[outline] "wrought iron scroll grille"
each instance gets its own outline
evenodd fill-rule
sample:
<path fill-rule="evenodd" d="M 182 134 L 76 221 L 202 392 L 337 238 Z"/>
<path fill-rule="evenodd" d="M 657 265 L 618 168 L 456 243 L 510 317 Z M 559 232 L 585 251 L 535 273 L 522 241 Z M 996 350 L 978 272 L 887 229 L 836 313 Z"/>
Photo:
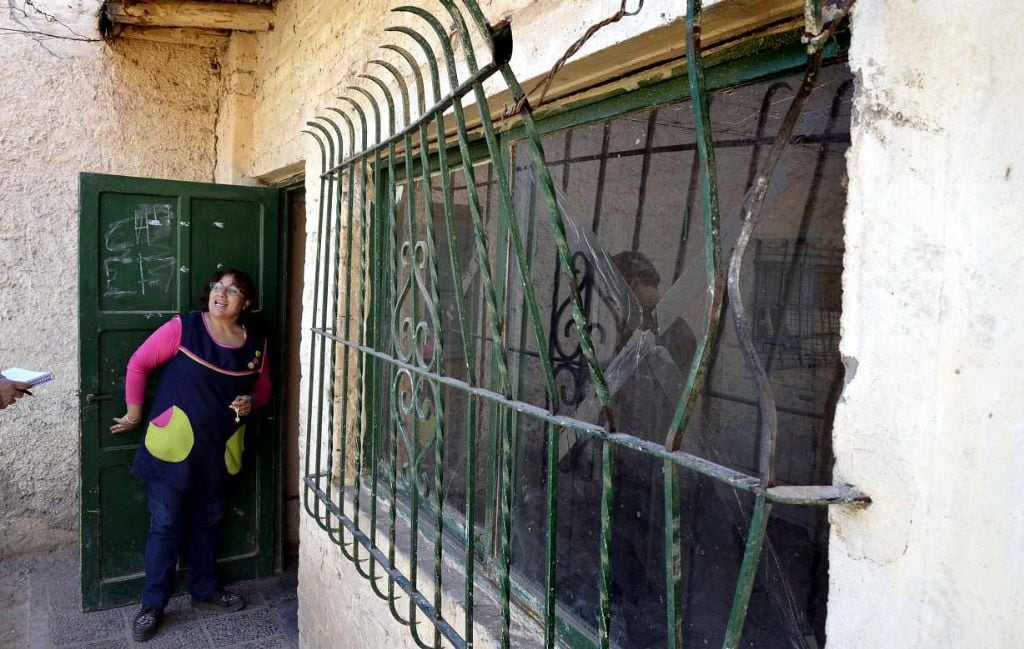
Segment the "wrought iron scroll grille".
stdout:
<path fill-rule="evenodd" d="M 600 604 L 592 640 L 600 647 L 611 647 L 612 508 L 616 495 L 615 457 L 620 452 L 639 453 L 664 467 L 664 581 L 669 646 L 681 646 L 683 632 L 680 481 L 697 474 L 754 497 L 740 573 L 734 592 L 722 646 L 738 647 L 773 504 L 862 505 L 868 498 L 850 486 L 779 486 L 775 477 L 777 411 L 762 359 L 767 334 L 758 333 L 759 351 L 738 290 L 744 250 L 755 229 L 771 175 L 821 64 L 821 46 L 852 3 L 845 4 L 826 25 L 819 1 L 807 0 L 808 70 L 744 208 L 742 231 L 727 270 L 721 261 L 715 163 L 701 53 L 699 0 L 689 0 L 687 19 L 689 92 L 697 131 L 708 303 L 697 345 L 670 428 L 643 437 L 616 430 L 606 370 L 597 358 L 593 336 L 605 334 L 589 320 L 592 275 L 587 258 L 575 254 L 529 102 L 509 66 L 513 38 L 508 24 L 489 25 L 474 0 L 438 0 L 444 20 L 417 6 L 398 7 L 415 26 L 390 27 L 389 58 L 369 61 L 370 70 L 305 131 L 320 145 L 321 164 L 304 455 L 304 507 L 421 647 L 471 647 L 481 617 L 475 595 L 482 582 L 494 593 L 497 634 L 503 647 L 511 647 L 515 593 L 512 562 L 513 438 L 524 419 L 546 438 L 544 588 L 532 604 L 546 647 L 555 647 L 564 626 L 556 595 L 559 455 L 567 437 L 600 441 L 600 566 L 595 575 Z M 680 449 L 698 393 L 702 392 L 728 293 L 734 324 L 759 393 L 758 472 L 745 473 Z M 501 150 L 484 88 L 489 79 L 503 81 L 514 103 L 556 251 L 563 295 L 555 294 L 556 320 L 570 323 L 575 341 L 568 347 L 543 319 L 530 267 L 529 237 L 516 213 L 506 151 Z M 508 344 L 507 286 L 514 284 L 522 303 L 518 320 L 534 346 L 547 407 L 540 407 L 519 394 L 518 362 Z M 601 425 L 561 414 L 560 405 L 581 403 L 584 391 L 591 391 L 602 412 Z M 476 445 L 489 430 L 492 447 L 482 454 Z M 453 462 L 445 453 L 458 458 L 459 476 L 444 475 Z M 454 430 L 446 413 L 458 410 L 460 425 Z M 455 25 L 455 45 L 450 41 L 445 24 Z M 488 161 L 486 178 L 479 177 L 481 159 Z"/>

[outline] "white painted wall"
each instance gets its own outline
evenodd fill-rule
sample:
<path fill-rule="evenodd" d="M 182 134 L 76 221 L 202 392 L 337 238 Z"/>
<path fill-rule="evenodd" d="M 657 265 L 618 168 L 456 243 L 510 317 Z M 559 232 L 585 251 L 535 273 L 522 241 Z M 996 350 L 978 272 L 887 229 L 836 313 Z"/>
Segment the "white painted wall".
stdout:
<path fill-rule="evenodd" d="M 312 518 L 303 513 L 300 522 L 300 575 L 298 589 L 300 604 L 298 612 L 301 645 L 306 649 L 361 649 L 369 647 L 411 648 L 416 646 L 408 630 L 393 621 L 386 602 L 373 595 L 367 581 L 357 572 L 353 563 L 347 560 L 339 560 L 340 551 Z"/>
<path fill-rule="evenodd" d="M 831 647 L 1019 647 L 1024 609 L 1024 515 L 1018 498 L 1024 487 L 1024 328 L 1024 305 L 1017 276 L 1024 262 L 1024 132 L 1020 119 L 1024 6 L 1013 0 L 996 0 L 958 11 L 939 3 L 861 2 L 855 12 L 851 68 L 859 77 L 853 146 L 850 152 L 842 352 L 848 359 L 848 382 L 835 420 L 836 479 L 857 484 L 873 496 L 874 504 L 862 513 L 832 509 L 831 582 L 828 631 Z"/>
<path fill-rule="evenodd" d="M 60 23 L 47 20 L 35 10 L 0 12 L 0 367 L 17 366 L 54 371 L 56 379 L 0 414 L 0 558 L 77 540 L 79 447 L 78 368 L 78 175 L 80 171 L 211 181 L 214 164 L 213 132 L 217 110 L 219 78 L 212 50 L 137 42 L 108 45 L 97 41 L 99 0 L 64 3 L 35 0 L 35 7 L 51 12 Z M 63 38 L 24 34 L 24 30 L 43 31 Z"/>

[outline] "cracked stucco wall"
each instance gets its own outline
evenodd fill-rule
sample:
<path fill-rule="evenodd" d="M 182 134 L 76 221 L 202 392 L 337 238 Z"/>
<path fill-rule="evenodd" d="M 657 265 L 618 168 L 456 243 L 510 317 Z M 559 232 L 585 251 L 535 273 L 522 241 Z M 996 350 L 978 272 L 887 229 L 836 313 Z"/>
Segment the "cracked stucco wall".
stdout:
<path fill-rule="evenodd" d="M 11 32 L 29 29 L 67 37 L 95 39 L 99 1 L 63 3 L 36 1 L 35 6 L 52 11 L 60 24 L 30 12 L 0 10 L 0 96 L 0 365 L 52 370 L 57 378 L 0 415 L 0 558 L 77 539 L 79 450 L 78 247 L 78 173 L 83 171 L 192 180 L 212 180 L 214 169 L 214 131 L 219 81 L 212 50 L 138 42 L 108 44 Z"/>
<path fill-rule="evenodd" d="M 237 32 L 231 35 L 226 51 L 221 55 L 223 87 L 219 98 L 215 141 L 217 152 L 215 179 L 217 183 L 240 184 L 257 184 L 251 173 L 251 162 L 255 141 L 253 137 L 253 118 L 256 85 L 257 39 L 253 33 Z"/>
<path fill-rule="evenodd" d="M 1024 487 L 1024 328 L 1024 305 L 1016 276 L 1024 264 L 1024 133 L 1019 120 L 1023 5 L 1013 0 L 998 0 L 955 11 L 939 3 L 860 2 L 854 14 L 851 68 L 859 79 L 850 155 L 841 350 L 856 374 L 848 380 L 835 421 L 836 480 L 853 482 L 873 496 L 874 505 L 860 513 L 833 509 L 828 624 L 829 647 L 1019 647 L 1024 609 L 1024 516 L 1018 498 Z"/>

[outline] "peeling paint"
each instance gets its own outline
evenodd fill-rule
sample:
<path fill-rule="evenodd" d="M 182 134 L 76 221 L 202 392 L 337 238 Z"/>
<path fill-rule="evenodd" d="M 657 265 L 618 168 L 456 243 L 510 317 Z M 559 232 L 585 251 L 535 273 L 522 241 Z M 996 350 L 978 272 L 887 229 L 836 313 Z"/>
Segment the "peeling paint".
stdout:
<path fill-rule="evenodd" d="M 857 372 L 858 362 L 855 357 L 845 355 L 841 355 L 841 359 L 845 369 L 844 374 L 844 385 L 849 385 L 854 379 Z"/>

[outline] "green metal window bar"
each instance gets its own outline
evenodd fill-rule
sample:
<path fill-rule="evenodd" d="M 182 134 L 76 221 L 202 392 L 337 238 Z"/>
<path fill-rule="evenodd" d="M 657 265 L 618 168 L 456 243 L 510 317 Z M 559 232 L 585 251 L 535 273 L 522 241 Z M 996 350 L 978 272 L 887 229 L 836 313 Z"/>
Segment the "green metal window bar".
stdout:
<path fill-rule="evenodd" d="M 740 236 L 726 269 L 722 263 L 715 159 L 700 43 L 701 1 L 688 0 L 687 39 L 689 91 L 697 134 L 708 303 L 694 358 L 663 445 L 617 430 L 606 376 L 595 351 L 584 293 L 586 274 L 579 272 L 531 106 L 509 65 L 513 38 L 508 24 L 489 25 L 474 0 L 439 0 L 462 43 L 459 58 L 441 21 L 425 9 L 405 5 L 394 10 L 418 19 L 421 28 L 390 27 L 398 42 L 381 46 L 406 62 L 408 76 L 388 60 L 370 60 L 375 73 L 362 75 L 368 86 L 351 86 L 339 99 L 343 106 L 309 122 L 307 132 L 320 145 L 322 170 L 315 260 L 304 474 L 304 507 L 422 647 L 474 646 L 476 563 L 493 571 L 500 608 L 501 646 L 511 646 L 512 600 L 513 431 L 521 418 L 543 422 L 547 442 L 545 589 L 538 608 L 546 647 L 556 646 L 558 614 L 556 596 L 559 438 L 569 434 L 601 441 L 600 555 L 597 645 L 610 647 L 612 510 L 615 497 L 615 456 L 620 449 L 641 453 L 663 464 L 668 646 L 681 647 L 685 614 L 681 595 L 680 482 L 685 472 L 702 475 L 755 498 L 723 647 L 738 647 L 773 504 L 862 506 L 870 500 L 853 486 L 780 486 L 775 479 L 778 410 L 739 289 L 744 253 L 759 221 L 772 176 L 821 66 L 822 48 L 853 3 L 836 6 L 826 25 L 819 0 L 807 0 L 805 13 L 808 60 L 805 75 L 744 206 Z M 578 346 L 578 363 L 603 409 L 603 426 L 557 413 L 556 348 L 551 345 L 531 277 L 528 238 L 515 214 L 509 171 L 489 109 L 483 83 L 499 77 L 510 91 L 550 223 Z M 759 390 L 759 471 L 750 475 L 680 449 L 698 394 L 704 389 L 727 294 L 748 368 Z M 505 344 L 489 346 L 489 369 L 481 374 L 476 338 L 507 341 L 502 275 L 508 269 L 523 294 L 525 329 L 536 344 L 548 409 L 518 396 Z M 445 534 L 452 526 L 445 500 L 446 408 L 464 407 L 465 482 L 457 549 Z M 494 499 L 485 508 L 495 536 L 480 536 L 476 487 L 478 430 L 485 425 L 493 430 Z M 462 563 L 464 625 L 459 630 L 442 614 L 446 556 Z M 468 256 L 461 255 L 451 179 L 458 172 L 462 175 L 472 233 Z M 451 291 L 451 304 L 442 304 L 442 263 L 458 283 L 472 265 L 482 300 L 476 312 L 460 290 Z M 516 263 L 501 265 L 494 257 L 488 220 L 493 210 Z M 420 539 L 429 544 L 429 587 L 422 587 Z M 482 139 L 468 128 L 465 104 L 476 107 Z M 454 313 L 458 335 L 444 332 L 442 308 Z M 476 178 L 481 152 L 491 164 L 486 184 Z M 496 204 L 482 200 L 480 186 L 496 191 Z M 486 52 L 486 64 L 478 65 L 477 51 Z M 452 358 L 461 371 L 446 371 Z M 430 199 L 436 189 L 441 205 Z M 404 553 L 409 567 L 399 568 Z"/>

